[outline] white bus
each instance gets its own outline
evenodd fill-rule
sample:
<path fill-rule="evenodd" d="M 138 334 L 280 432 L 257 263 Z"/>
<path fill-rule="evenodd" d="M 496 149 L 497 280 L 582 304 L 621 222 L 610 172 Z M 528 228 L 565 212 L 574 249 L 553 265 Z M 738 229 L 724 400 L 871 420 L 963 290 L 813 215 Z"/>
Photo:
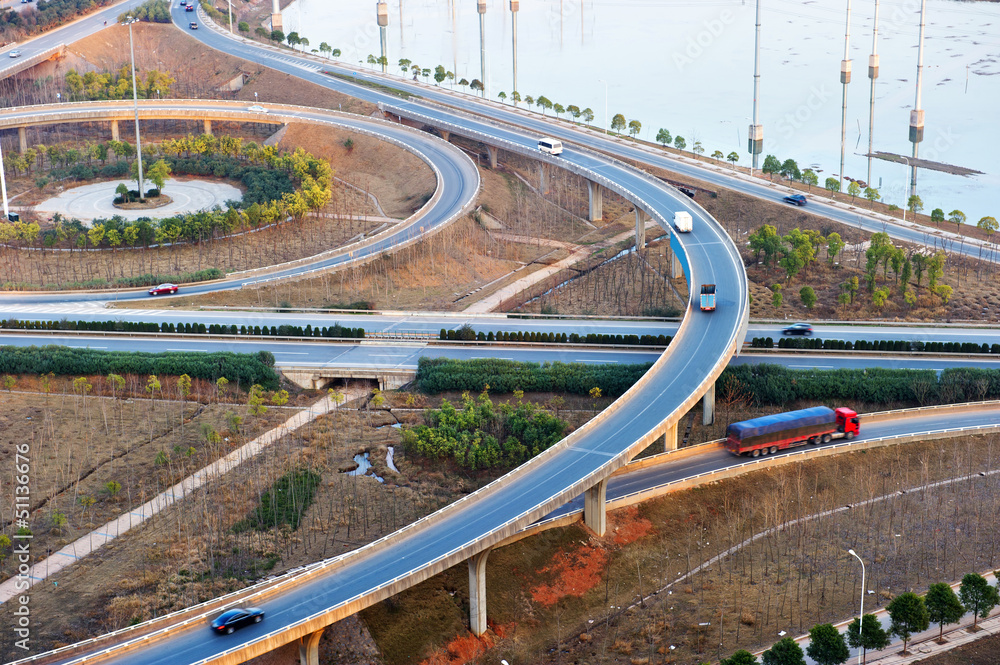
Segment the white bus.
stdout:
<path fill-rule="evenodd" d="M 543 152 L 553 155 L 560 155 L 563 151 L 563 147 L 561 141 L 551 138 L 541 138 L 538 143 L 538 149 Z"/>

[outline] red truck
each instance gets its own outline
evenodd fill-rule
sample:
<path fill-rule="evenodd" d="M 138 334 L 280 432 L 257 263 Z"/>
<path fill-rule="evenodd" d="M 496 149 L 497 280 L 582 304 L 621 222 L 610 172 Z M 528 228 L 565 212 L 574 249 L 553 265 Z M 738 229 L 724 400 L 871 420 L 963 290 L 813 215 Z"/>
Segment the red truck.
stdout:
<path fill-rule="evenodd" d="M 827 407 L 813 407 L 807 409 L 771 415 L 731 424 L 727 427 L 726 449 L 735 454 L 755 457 L 775 453 L 779 450 L 807 444 L 827 443 L 836 438 L 853 439 L 859 432 L 859 418 L 856 411 L 842 406 L 834 410 Z"/>

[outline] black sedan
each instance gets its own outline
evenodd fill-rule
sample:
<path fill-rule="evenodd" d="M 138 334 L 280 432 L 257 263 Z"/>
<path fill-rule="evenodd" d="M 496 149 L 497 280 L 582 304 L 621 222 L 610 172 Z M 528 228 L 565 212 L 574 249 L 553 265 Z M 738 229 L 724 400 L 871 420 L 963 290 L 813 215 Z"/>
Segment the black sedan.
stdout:
<path fill-rule="evenodd" d="M 813 331 L 812 326 L 807 323 L 796 323 L 781 330 L 783 335 L 811 335 Z"/>
<path fill-rule="evenodd" d="M 264 613 L 263 609 L 249 607 L 251 608 L 236 608 L 230 609 L 224 612 L 212 622 L 211 627 L 213 631 L 219 634 L 231 634 L 237 629 L 253 623 L 258 623 L 262 621 L 264 617 Z"/>
<path fill-rule="evenodd" d="M 788 203 L 795 205 L 802 206 L 806 205 L 806 199 L 804 195 L 798 194 L 794 194 L 787 196 L 785 196 L 783 200 Z"/>

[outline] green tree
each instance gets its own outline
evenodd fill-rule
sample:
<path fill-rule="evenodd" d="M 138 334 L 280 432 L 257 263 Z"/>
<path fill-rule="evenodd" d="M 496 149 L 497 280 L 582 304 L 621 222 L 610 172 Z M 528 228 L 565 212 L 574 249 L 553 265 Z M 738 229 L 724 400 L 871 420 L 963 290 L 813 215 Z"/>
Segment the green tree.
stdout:
<path fill-rule="evenodd" d="M 695 141 L 692 147 L 692 152 L 698 155 L 702 155 L 704 152 L 704 148 L 699 140 L 695 140 Z"/>
<path fill-rule="evenodd" d="M 576 105 L 571 104 L 566 107 L 566 111 L 574 118 L 574 122 L 578 122 L 582 114 L 582 110 Z"/>
<path fill-rule="evenodd" d="M 3 376 L 3 381 L 2 379 L 4 390 L 5 388 L 9 394 L 16 384 L 16 378 L 13 376 L 8 374 Z"/>
<path fill-rule="evenodd" d="M 832 266 L 835 261 L 837 256 L 846 245 L 846 244 L 837 232 L 831 232 L 827 237 L 827 257 L 828 263 Z"/>
<path fill-rule="evenodd" d="M 945 220 L 945 216 L 944 211 L 940 208 L 935 208 L 931 213 L 931 221 L 938 225 Z"/>
<path fill-rule="evenodd" d="M 687 144 L 685 138 L 677 134 L 674 138 L 674 147 L 678 150 L 682 151 L 686 148 Z"/>
<path fill-rule="evenodd" d="M 817 301 L 817 297 L 813 288 L 809 286 L 803 286 L 799 292 L 800 298 L 804 306 L 808 309 L 812 309 Z"/>
<path fill-rule="evenodd" d="M 759 662 L 756 656 L 745 650 L 742 649 L 737 651 L 729 658 L 720 660 L 720 665 L 758 665 Z"/>
<path fill-rule="evenodd" d="M 636 120 L 630 120 L 628 123 L 628 130 L 630 135 L 634 138 L 638 135 L 641 130 L 642 125 L 640 121 Z"/>
<path fill-rule="evenodd" d="M 776 173 L 780 173 L 781 169 L 781 163 L 776 156 L 768 154 L 765 158 L 761 169 L 764 174 L 771 176 Z"/>
<path fill-rule="evenodd" d="M 239 21 L 237 27 L 238 31 L 242 33 L 249 33 L 250 29 L 249 23 L 245 21 Z"/>
<path fill-rule="evenodd" d="M 553 108 L 553 102 L 543 95 L 536 97 L 536 105 L 542 108 L 543 115 L 545 115 L 546 111 Z"/>
<path fill-rule="evenodd" d="M 671 134 L 668 130 L 664 128 L 660 128 L 657 133 L 655 140 L 664 146 L 671 145 L 673 138 Z"/>
<path fill-rule="evenodd" d="M 768 650 L 762 654 L 762 661 L 763 665 L 805 665 L 805 659 L 803 651 L 793 638 L 789 637 L 785 637 L 777 642 Z"/>
<path fill-rule="evenodd" d="M 943 642 L 943 626 L 947 624 L 953 624 L 960 621 L 966 610 L 962 603 L 949 584 L 943 582 L 930 585 L 925 598 L 930 623 L 939 623 L 939 642 Z"/>
<path fill-rule="evenodd" d="M 553 110 L 557 117 L 561 117 L 561 114 L 565 112 L 565 108 L 562 104 L 558 103 L 553 103 Z"/>
<path fill-rule="evenodd" d="M 856 618 L 847 628 L 847 643 L 853 648 L 863 649 L 863 663 L 866 662 L 867 650 L 881 650 L 887 648 L 890 643 L 889 635 L 882 626 L 875 614 L 865 614 L 860 622 Z"/>
<path fill-rule="evenodd" d="M 909 196 L 907 200 L 907 208 L 910 212 L 915 214 L 923 210 L 924 205 L 921 198 L 918 195 L 914 194 Z"/>
<path fill-rule="evenodd" d="M 724 153 L 720 150 L 716 149 L 710 156 L 718 162 L 725 158 L 725 157 Z"/>
<path fill-rule="evenodd" d="M 627 124 L 624 115 L 619 113 L 620 114 L 615 114 L 612 118 L 610 127 L 618 134 L 626 128 Z"/>
<path fill-rule="evenodd" d="M 412 64 L 412 60 L 406 58 L 402 58 L 398 60 L 398 65 L 401 69 L 404 75 L 408 72 L 410 67 Z M 463 86 L 468 84 L 467 81 Z"/>
<path fill-rule="evenodd" d="M 908 640 L 913 633 L 919 632 L 927 629 L 929 625 L 929 618 L 927 608 L 922 597 L 910 592 L 905 592 L 895 597 L 886 607 L 890 620 L 889 633 L 901 638 L 904 643 L 902 653 L 906 653 Z"/>
<path fill-rule="evenodd" d="M 501 90 L 498 94 L 498 99 L 500 99 L 501 103 L 505 103 L 507 96 L 505 92 Z"/>
<path fill-rule="evenodd" d="M 900 272 L 901 291 L 905 294 L 908 288 L 909 282 L 912 276 L 912 264 L 909 258 L 905 258 Z"/>
<path fill-rule="evenodd" d="M 885 307 L 889 299 L 890 291 L 888 287 L 883 287 L 872 290 L 872 300 L 873 306 L 880 310 Z"/>
<path fill-rule="evenodd" d="M 782 288 L 782 284 L 774 284 L 772 288 L 772 304 L 775 309 L 779 309 L 782 305 L 783 301 Z"/>
<path fill-rule="evenodd" d="M 332 51 L 332 47 L 326 42 L 324 41 L 320 43 L 318 48 L 321 54 L 326 54 L 329 59 L 329 55 Z"/>
<path fill-rule="evenodd" d="M 270 32 L 269 36 L 270 40 L 276 42 L 280 43 L 285 41 L 285 35 L 283 31 L 279 29 L 275 29 Z"/>
<path fill-rule="evenodd" d="M 800 180 L 802 176 L 800 169 L 795 160 L 788 158 L 782 164 L 780 170 L 781 175 L 790 180 Z"/>
<path fill-rule="evenodd" d="M 847 192 L 851 197 L 853 202 L 857 195 L 861 193 L 861 188 L 859 184 L 855 181 L 851 181 L 848 186 Z"/>
<path fill-rule="evenodd" d="M 810 642 L 806 650 L 806 654 L 819 665 L 841 665 L 851 656 L 844 637 L 831 623 L 815 625 L 809 632 Z"/>
<path fill-rule="evenodd" d="M 966 222 L 966 217 L 965 213 L 957 209 L 955 209 L 949 213 L 949 221 L 956 224 L 958 230 L 960 230 L 962 224 Z"/>
<path fill-rule="evenodd" d="M 1000 603 L 1000 596 L 997 589 L 989 584 L 983 576 L 976 573 L 969 573 L 963 577 L 959 592 L 959 597 L 966 610 L 972 612 L 974 620 L 973 631 L 978 629 L 978 618 L 986 618 L 994 607 Z"/>
<path fill-rule="evenodd" d="M 863 194 L 866 199 L 870 201 L 870 209 L 873 208 L 874 202 L 878 200 L 880 196 L 878 189 L 869 186 L 864 188 Z"/>
<path fill-rule="evenodd" d="M 145 174 L 146 178 L 153 183 L 157 190 L 162 190 L 165 184 L 166 179 L 171 175 L 171 168 L 169 163 L 163 159 L 159 159 L 149 167 Z"/>
<path fill-rule="evenodd" d="M 781 238 L 778 234 L 774 226 L 766 224 L 749 236 L 750 249 L 756 253 L 756 262 L 760 262 L 760 254 L 764 254 L 764 264 L 770 266 L 773 260 L 781 252 Z"/>
<path fill-rule="evenodd" d="M 991 238 L 1000 226 L 998 226 L 998 221 L 993 216 L 983 216 L 977 223 L 977 228 L 982 230 Z"/>
<path fill-rule="evenodd" d="M 801 181 L 806 184 L 811 191 L 811 187 L 817 185 L 818 181 L 818 177 L 816 173 L 811 168 L 807 168 L 802 171 Z"/>
<path fill-rule="evenodd" d="M 740 158 L 739 153 L 735 151 L 731 151 L 726 157 L 727 161 L 732 162 L 734 169 L 736 164 Z"/>
<path fill-rule="evenodd" d="M 262 26 L 255 27 L 254 33 L 258 36 L 262 38 L 270 38 L 271 33 L 267 29 Z"/>
<path fill-rule="evenodd" d="M 840 192 L 840 184 L 837 179 L 832 177 L 828 177 L 825 181 L 824 186 L 828 191 L 832 193 L 836 193 Z"/>
<path fill-rule="evenodd" d="M 439 65 L 434 68 L 434 78 L 435 82 L 439 85 L 446 79 L 447 71 L 442 65 Z M 502 101 L 506 99 L 506 95 L 502 90 L 498 96 Z"/>

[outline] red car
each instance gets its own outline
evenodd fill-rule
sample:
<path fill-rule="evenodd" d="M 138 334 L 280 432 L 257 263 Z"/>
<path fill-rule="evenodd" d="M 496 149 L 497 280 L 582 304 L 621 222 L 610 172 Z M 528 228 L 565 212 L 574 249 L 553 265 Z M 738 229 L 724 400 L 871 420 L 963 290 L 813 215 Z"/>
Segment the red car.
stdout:
<path fill-rule="evenodd" d="M 177 292 L 179 288 L 176 284 L 165 283 L 149 289 L 148 293 L 153 296 L 164 294 L 172 294 Z"/>

